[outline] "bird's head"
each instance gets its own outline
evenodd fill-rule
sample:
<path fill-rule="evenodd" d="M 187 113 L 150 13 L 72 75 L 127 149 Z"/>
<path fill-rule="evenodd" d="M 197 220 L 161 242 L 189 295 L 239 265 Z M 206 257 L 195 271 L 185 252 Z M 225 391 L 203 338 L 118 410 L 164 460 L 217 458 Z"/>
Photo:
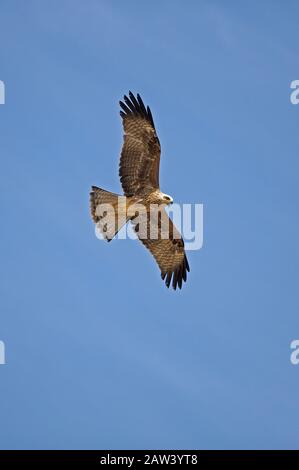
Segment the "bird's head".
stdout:
<path fill-rule="evenodd" d="M 162 203 L 166 204 L 168 205 L 173 203 L 173 198 L 171 196 L 164 193 L 161 193 L 161 199 Z"/>

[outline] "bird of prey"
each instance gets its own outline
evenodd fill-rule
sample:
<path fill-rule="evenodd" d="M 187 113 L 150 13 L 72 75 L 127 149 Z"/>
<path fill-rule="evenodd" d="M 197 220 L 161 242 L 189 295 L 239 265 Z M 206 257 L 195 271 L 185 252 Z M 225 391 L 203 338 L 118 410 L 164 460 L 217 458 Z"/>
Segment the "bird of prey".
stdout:
<path fill-rule="evenodd" d="M 171 284 L 174 289 L 182 287 L 182 282 L 187 280 L 187 273 L 190 269 L 184 248 L 184 242 L 181 235 L 165 211 L 165 207 L 173 202 L 172 197 L 160 191 L 159 178 L 159 169 L 161 149 L 150 108 L 145 106 L 139 94 L 135 95 L 129 91 L 129 97 L 125 95 L 123 101 L 119 102 L 121 108 L 120 113 L 122 119 L 124 132 L 124 140 L 121 152 L 119 170 L 120 179 L 124 194 L 123 196 L 118 195 L 94 186 L 90 194 L 90 208 L 92 217 L 104 238 L 110 241 L 120 229 L 123 224 L 130 220 L 138 237 L 146 248 L 152 253 L 161 271 L 161 276 L 168 288 Z M 156 212 L 151 209 L 156 207 Z"/>

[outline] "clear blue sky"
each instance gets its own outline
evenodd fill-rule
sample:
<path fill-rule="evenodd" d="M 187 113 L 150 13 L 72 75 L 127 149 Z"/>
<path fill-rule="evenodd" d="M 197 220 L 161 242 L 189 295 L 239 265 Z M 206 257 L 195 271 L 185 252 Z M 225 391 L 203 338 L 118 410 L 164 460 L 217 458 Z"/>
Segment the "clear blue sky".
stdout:
<path fill-rule="evenodd" d="M 29 1 L 2 0 L 0 23 L 0 79 L 6 83 L 6 104 L 0 107 L 1 196 L 0 337 L 6 344 L 7 365 L 0 367 L 0 448 L 207 448 L 298 448 L 298 412 L 299 368 L 290 364 L 290 341 L 299 338 L 298 271 L 299 264 L 298 231 L 299 170 L 298 155 L 299 106 L 290 104 L 290 82 L 299 78 L 298 1 L 170 1 L 158 2 L 81 0 Z M 152 109 L 162 145 L 161 188 L 178 202 L 200 202 L 204 204 L 204 247 L 199 251 L 189 253 L 191 276 L 181 292 L 166 289 L 151 255 L 136 241 L 114 241 L 108 245 L 96 239 L 89 215 L 89 191 L 91 183 L 120 193 L 118 158 L 122 140 L 118 101 L 130 89 L 141 94 Z"/>

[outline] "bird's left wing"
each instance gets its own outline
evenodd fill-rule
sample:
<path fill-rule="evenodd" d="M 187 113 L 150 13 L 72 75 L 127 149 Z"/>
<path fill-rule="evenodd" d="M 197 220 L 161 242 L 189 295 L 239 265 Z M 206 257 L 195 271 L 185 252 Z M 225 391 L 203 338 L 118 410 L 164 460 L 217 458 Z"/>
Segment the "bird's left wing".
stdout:
<path fill-rule="evenodd" d="M 184 247 L 184 242 L 179 232 L 167 214 L 164 208 L 160 208 L 155 217 L 152 213 L 146 212 L 142 215 L 139 214 L 136 218 L 131 220 L 135 230 L 140 240 L 143 244 L 153 255 L 161 271 L 161 276 L 168 288 L 171 284 L 175 290 L 177 286 L 181 289 L 183 281 L 187 281 L 187 273 L 190 269 Z"/>
<path fill-rule="evenodd" d="M 123 120 L 124 136 L 124 141 L 121 153 L 119 171 L 119 175 L 125 196 L 130 196 L 140 194 L 145 194 L 159 188 L 159 178 L 160 144 L 156 132 L 151 112 L 149 107 L 146 108 L 139 94 L 135 97 L 133 93 L 129 92 L 129 97 L 124 96 L 124 102 L 120 101 L 120 105 L 122 109 L 120 113 Z"/>

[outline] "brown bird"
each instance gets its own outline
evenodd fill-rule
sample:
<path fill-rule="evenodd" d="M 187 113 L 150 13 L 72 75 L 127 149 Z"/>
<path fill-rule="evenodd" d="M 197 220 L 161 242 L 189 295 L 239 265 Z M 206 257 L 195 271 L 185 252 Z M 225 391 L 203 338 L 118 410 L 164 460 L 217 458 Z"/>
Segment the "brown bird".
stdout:
<path fill-rule="evenodd" d="M 124 136 L 124 141 L 120 157 L 119 174 L 124 196 L 118 195 L 93 186 L 90 195 L 90 205 L 92 218 L 97 225 L 104 238 L 110 241 L 127 221 L 131 221 L 140 240 L 151 252 L 159 266 L 162 277 L 168 288 L 172 282 L 173 289 L 182 288 L 182 282 L 187 280 L 187 273 L 190 269 L 184 248 L 184 242 L 179 232 L 165 211 L 165 206 L 173 202 L 172 197 L 160 191 L 159 180 L 159 169 L 161 149 L 150 108 L 145 106 L 139 94 L 135 97 L 130 91 L 128 97 L 124 95 L 124 102 L 120 101 L 121 110 L 120 114 L 123 120 Z"/>

